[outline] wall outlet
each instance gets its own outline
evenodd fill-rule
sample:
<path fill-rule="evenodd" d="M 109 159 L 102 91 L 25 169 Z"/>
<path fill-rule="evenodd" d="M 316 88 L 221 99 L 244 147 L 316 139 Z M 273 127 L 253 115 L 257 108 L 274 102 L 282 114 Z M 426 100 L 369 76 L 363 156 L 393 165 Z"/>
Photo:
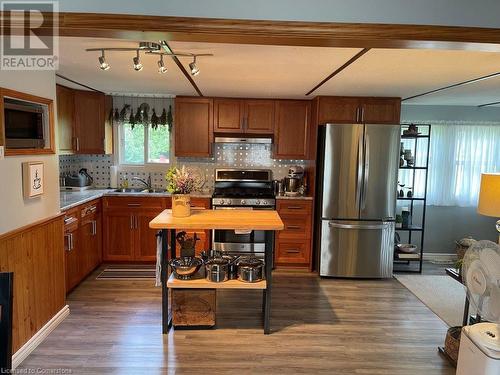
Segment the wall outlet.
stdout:
<path fill-rule="evenodd" d="M 3 160 L 4 158 L 4 146 L 0 146 L 0 160 Z"/>

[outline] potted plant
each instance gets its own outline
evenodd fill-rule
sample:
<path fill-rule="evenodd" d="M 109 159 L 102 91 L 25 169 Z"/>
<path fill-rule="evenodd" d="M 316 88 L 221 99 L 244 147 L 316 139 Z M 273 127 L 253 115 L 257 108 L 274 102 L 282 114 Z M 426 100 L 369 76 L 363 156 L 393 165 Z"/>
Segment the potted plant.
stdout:
<path fill-rule="evenodd" d="M 402 215 L 398 214 L 397 213 L 395 220 L 395 227 L 398 228 L 402 228 Z"/>
<path fill-rule="evenodd" d="M 202 187 L 203 181 L 202 177 L 194 171 L 183 166 L 180 169 L 176 167 L 172 167 L 166 172 L 167 190 L 168 192 L 172 193 L 172 215 L 175 217 L 187 217 L 191 215 L 190 194 L 193 192 L 198 190 Z"/>

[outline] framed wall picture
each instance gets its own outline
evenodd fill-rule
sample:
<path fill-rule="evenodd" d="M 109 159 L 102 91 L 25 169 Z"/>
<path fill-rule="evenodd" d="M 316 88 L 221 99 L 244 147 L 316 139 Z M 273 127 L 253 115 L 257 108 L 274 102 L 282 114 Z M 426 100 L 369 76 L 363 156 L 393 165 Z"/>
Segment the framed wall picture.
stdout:
<path fill-rule="evenodd" d="M 44 193 L 44 166 L 43 162 L 38 161 L 36 162 L 26 162 L 22 163 L 23 181 L 23 192 L 24 198 L 32 198 L 40 196 Z"/>

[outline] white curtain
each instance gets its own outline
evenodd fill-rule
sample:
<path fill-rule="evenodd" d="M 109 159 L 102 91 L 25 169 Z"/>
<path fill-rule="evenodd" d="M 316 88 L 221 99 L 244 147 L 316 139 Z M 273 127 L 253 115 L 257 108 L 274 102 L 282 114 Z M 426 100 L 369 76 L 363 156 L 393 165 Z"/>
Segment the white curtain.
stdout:
<path fill-rule="evenodd" d="M 452 206 L 459 206 L 464 207 L 477 205 L 481 173 L 486 172 L 491 173 L 500 172 L 500 123 L 490 122 L 475 123 L 471 122 L 432 122 L 427 195 L 429 205 Z"/>

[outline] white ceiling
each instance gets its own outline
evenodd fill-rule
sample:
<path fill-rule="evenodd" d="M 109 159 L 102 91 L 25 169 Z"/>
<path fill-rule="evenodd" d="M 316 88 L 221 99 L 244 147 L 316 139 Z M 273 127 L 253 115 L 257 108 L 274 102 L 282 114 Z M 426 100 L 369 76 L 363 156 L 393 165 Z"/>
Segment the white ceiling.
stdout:
<path fill-rule="evenodd" d="M 205 96 L 305 98 L 305 93 L 360 50 L 359 49 L 339 48 L 274 46 L 170 42 L 171 49 L 178 52 L 213 53 L 214 57 L 200 57 L 197 62 L 202 72 L 193 78 Z M 455 83 L 500 71 L 500 53 L 463 51 L 378 49 L 370 51 L 311 95 L 399 96 L 403 98 Z M 174 95 L 196 95 L 195 91 L 170 57 L 163 60 L 170 71 L 162 76 L 157 71 L 157 57 L 141 54 L 144 70 L 136 73 L 132 67 L 133 52 L 107 52 L 106 57 L 111 66 L 109 71 L 100 71 L 97 60 L 100 52 L 86 52 L 85 48 L 135 46 L 135 42 L 105 39 L 60 38 L 60 74 L 105 92 Z M 477 105 L 500 100 L 500 77 L 406 101 L 410 104 L 457 105 Z M 191 59 L 180 57 L 187 70 Z"/>

